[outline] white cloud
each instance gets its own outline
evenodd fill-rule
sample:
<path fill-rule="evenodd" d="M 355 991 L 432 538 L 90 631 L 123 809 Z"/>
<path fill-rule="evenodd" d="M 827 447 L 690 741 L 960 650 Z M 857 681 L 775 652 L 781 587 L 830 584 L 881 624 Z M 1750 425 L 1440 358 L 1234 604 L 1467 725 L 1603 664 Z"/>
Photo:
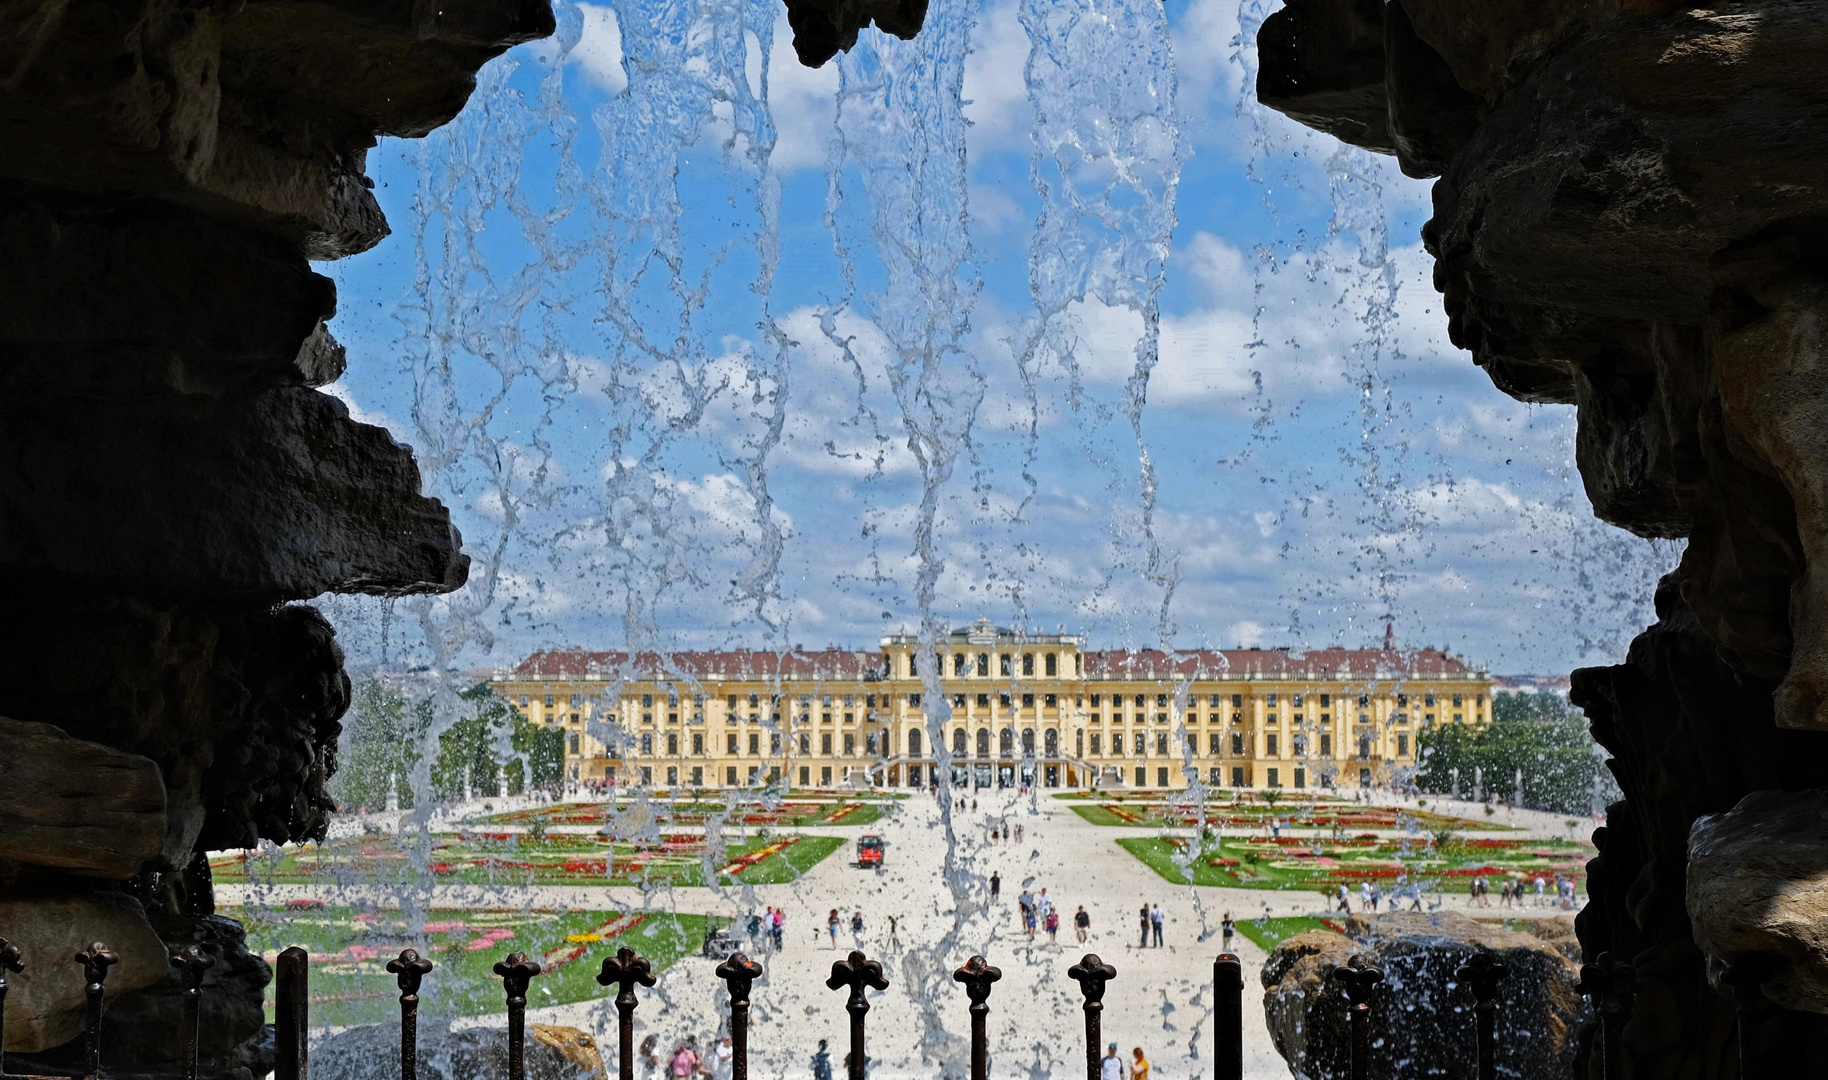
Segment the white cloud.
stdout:
<path fill-rule="evenodd" d="M 593 82 L 612 96 L 620 93 L 627 87 L 627 78 L 623 66 L 620 28 L 613 7 L 607 4 L 577 3 L 577 7 L 582 17 L 582 35 L 567 57 L 567 62 L 576 64 Z"/>
<path fill-rule="evenodd" d="M 973 28 L 971 48 L 965 63 L 962 94 L 965 101 L 964 113 L 973 125 L 967 137 L 968 160 L 977 160 L 994 151 L 1013 150 L 1026 154 L 1032 115 L 1024 73 L 1029 51 L 1029 38 L 1019 19 L 1019 5 L 1013 0 L 1002 0 L 981 10 Z"/>

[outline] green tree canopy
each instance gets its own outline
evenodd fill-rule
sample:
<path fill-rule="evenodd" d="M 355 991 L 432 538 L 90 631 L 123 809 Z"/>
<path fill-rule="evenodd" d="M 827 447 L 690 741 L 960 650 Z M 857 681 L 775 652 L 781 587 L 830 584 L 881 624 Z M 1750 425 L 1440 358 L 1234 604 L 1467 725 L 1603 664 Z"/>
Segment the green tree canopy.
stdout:
<path fill-rule="evenodd" d="M 1476 769 L 1483 776 L 1484 792 L 1498 794 L 1511 801 L 1517 797 L 1517 776 L 1522 773 L 1522 807 L 1583 816 L 1593 808 L 1596 786 L 1603 804 L 1619 797 L 1619 792 L 1588 729 L 1584 715 L 1560 695 L 1519 693 L 1494 695 L 1492 724 L 1483 729 L 1448 724 L 1423 730 L 1418 737 L 1418 767 L 1414 782 L 1426 792 L 1451 795 L 1457 768 L 1459 796 L 1471 796 Z"/>

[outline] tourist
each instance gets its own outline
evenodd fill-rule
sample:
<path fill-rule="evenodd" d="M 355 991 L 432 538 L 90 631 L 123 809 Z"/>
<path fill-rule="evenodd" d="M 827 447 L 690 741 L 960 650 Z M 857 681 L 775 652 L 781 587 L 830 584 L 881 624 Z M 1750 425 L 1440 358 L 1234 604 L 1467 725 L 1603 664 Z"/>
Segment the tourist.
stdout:
<path fill-rule="evenodd" d="M 747 918 L 747 934 L 752 952 L 757 951 L 760 946 L 763 919 L 761 915 L 752 912 Z M 773 908 L 769 907 L 769 911 L 771 916 Z"/>
<path fill-rule="evenodd" d="M 1360 891 L 1361 909 L 1368 913 L 1375 912 L 1376 908 L 1370 880 L 1361 881 Z"/>
<path fill-rule="evenodd" d="M 1044 917 L 1045 928 L 1050 938 L 1050 942 L 1057 942 L 1057 933 L 1060 921 L 1058 912 L 1050 907 Z"/>
<path fill-rule="evenodd" d="M 838 909 L 831 909 L 828 918 L 828 932 L 831 949 L 835 951 L 837 947 L 837 939 L 841 925 Z"/>
<path fill-rule="evenodd" d="M 657 1051 L 657 1036 L 650 1034 L 644 1038 L 639 1048 L 642 1076 L 648 1080 L 659 1080 L 666 1073 L 666 1067 L 659 1058 Z"/>
<path fill-rule="evenodd" d="M 1342 882 L 1337 885 L 1336 899 L 1339 911 L 1348 913 L 1350 912 L 1349 901 L 1349 892 L 1347 886 Z"/>
<path fill-rule="evenodd" d="M 1081 904 L 1074 915 L 1074 923 L 1077 939 L 1080 944 L 1086 943 L 1090 924 L 1089 915 Z"/>
<path fill-rule="evenodd" d="M 999 900 L 1001 882 L 1000 875 L 997 871 L 993 871 L 990 880 L 990 894 L 993 905 Z"/>
<path fill-rule="evenodd" d="M 1163 947 L 1164 914 L 1158 905 L 1152 905 L 1150 911 L 1150 922 L 1153 934 L 1154 946 L 1158 948 Z"/>
<path fill-rule="evenodd" d="M 863 949 L 862 936 L 864 929 L 864 920 L 860 910 L 855 910 L 850 922 L 850 927 L 857 950 Z"/>
<path fill-rule="evenodd" d="M 1118 1052 L 1118 1044 L 1113 1042 L 1108 1045 L 1107 1055 L 1100 1062 L 1100 1080 L 1125 1080 L 1125 1066 Z"/>
<path fill-rule="evenodd" d="M 772 922 L 772 935 L 774 951 L 779 952 L 784 948 L 784 908 L 774 908 Z"/>
<path fill-rule="evenodd" d="M 1140 932 L 1141 936 L 1140 947 L 1146 949 L 1149 945 L 1151 922 L 1148 904 L 1144 904 L 1140 910 Z"/>
<path fill-rule="evenodd" d="M 670 1074 L 676 1080 L 681 1080 L 696 1075 L 699 1071 L 699 1056 L 687 1043 L 680 1043 L 670 1061 Z"/>
<path fill-rule="evenodd" d="M 1044 920 L 1052 913 L 1053 903 L 1044 886 L 1035 902 L 1038 917 Z"/>
<path fill-rule="evenodd" d="M 1017 842 L 1023 842 L 1025 831 L 1025 826 L 1021 823 L 1016 824 L 1016 836 L 1015 838 Z"/>
<path fill-rule="evenodd" d="M 832 1072 L 827 1040 L 821 1039 L 818 1043 L 817 1052 L 812 1056 L 811 1065 L 813 1080 L 832 1080 Z"/>
<path fill-rule="evenodd" d="M 1542 873 L 1537 873 L 1534 878 L 1534 905 L 1539 908 L 1545 906 L 1545 882 Z"/>
<path fill-rule="evenodd" d="M 731 1036 L 726 1034 L 712 1052 L 709 1074 L 712 1080 L 733 1080 L 733 1046 Z"/>
<path fill-rule="evenodd" d="M 891 914 L 887 916 L 889 927 L 889 947 L 892 949 L 900 949 L 900 944 L 898 936 L 897 917 L 896 915 Z"/>
<path fill-rule="evenodd" d="M 1227 912 L 1222 917 L 1221 925 L 1222 945 L 1223 951 L 1228 953 L 1232 951 L 1233 940 L 1236 930 L 1236 925 L 1231 913 Z"/>
<path fill-rule="evenodd" d="M 1130 1067 L 1131 1080 L 1149 1080 L 1150 1074 L 1150 1064 L 1140 1047 L 1134 1047 L 1133 1052 L 1133 1060 Z"/>

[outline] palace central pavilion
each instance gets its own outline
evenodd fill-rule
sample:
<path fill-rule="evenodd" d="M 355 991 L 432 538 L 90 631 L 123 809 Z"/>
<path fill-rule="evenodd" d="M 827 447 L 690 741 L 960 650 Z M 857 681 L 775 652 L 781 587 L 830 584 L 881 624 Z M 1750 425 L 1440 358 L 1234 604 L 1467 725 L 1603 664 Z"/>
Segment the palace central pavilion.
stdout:
<path fill-rule="evenodd" d="M 922 643 L 911 634 L 884 637 L 877 651 L 717 651 L 640 654 L 545 650 L 491 679 L 493 689 L 534 723 L 567 731 L 567 776 L 578 783 L 684 788 L 924 786 L 938 782 L 941 767 L 951 767 L 954 785 L 1179 789 L 1197 780 L 1218 788 L 1389 785 L 1415 766 L 1416 732 L 1435 724 L 1489 724 L 1491 678 L 1438 649 L 1325 649 L 1296 654 L 1284 649 L 1087 651 L 1078 635 L 1015 633 L 981 620 L 944 638 L 926 678 L 915 669 Z"/>

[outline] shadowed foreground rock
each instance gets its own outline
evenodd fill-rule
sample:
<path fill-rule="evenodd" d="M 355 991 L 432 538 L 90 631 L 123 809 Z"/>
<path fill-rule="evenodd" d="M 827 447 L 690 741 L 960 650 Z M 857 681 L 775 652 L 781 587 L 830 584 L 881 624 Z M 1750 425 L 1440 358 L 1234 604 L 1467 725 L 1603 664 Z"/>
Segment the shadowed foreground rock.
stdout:
<path fill-rule="evenodd" d="M 1353 916 L 1342 934 L 1324 930 L 1307 931 L 1278 944 L 1261 972 L 1266 1020 L 1277 1050 L 1300 1080 L 1328 1080 L 1349 1075 L 1350 1055 L 1346 997 L 1333 972 L 1360 954 L 1385 973 L 1372 1003 L 1371 1028 L 1374 1049 L 1370 1076 L 1377 1080 L 1471 1076 L 1477 1059 L 1470 990 L 1459 983 L 1455 971 L 1481 950 L 1489 951 L 1510 968 L 1499 985 L 1498 1037 L 1500 1074 L 1525 1080 L 1561 1080 L 1570 1074 L 1576 1055 L 1575 1033 L 1588 1008 L 1575 989 L 1579 970 L 1550 939 L 1491 926 L 1454 913 Z"/>
<path fill-rule="evenodd" d="M 1796 793 L 1760 792 L 1749 795 L 1728 813 L 1699 818 L 1691 831 L 1688 906 L 1697 944 L 1707 955 L 1710 982 L 1728 992 L 1735 983 L 1749 979 L 1770 1002 L 1789 1009 L 1828 1014 L 1828 788 Z"/>
<path fill-rule="evenodd" d="M 418 1075 L 425 1080 L 499 1080 L 507 1075 L 507 1048 L 505 1024 L 454 1031 L 422 1022 L 418 1037 Z M 322 1041 L 311 1048 L 310 1068 L 314 1080 L 372 1080 L 399 1060 L 399 1029 L 397 1023 L 352 1028 Z M 525 1063 L 528 1080 L 606 1080 L 605 1067 L 594 1039 L 587 1033 L 571 1027 L 533 1024 L 528 1026 Z"/>
<path fill-rule="evenodd" d="M 1713 873 L 1730 859 L 1688 867 L 1690 824 L 1762 789 L 1799 790 L 1828 785 L 1828 258 L 1828 0 L 1699 7 L 1655 0 L 1293 0 L 1262 23 L 1259 99 L 1301 123 L 1397 159 L 1408 176 L 1439 177 L 1424 237 L 1451 336 L 1507 395 L 1576 407 L 1576 459 L 1596 515 L 1642 537 L 1686 539 L 1680 564 L 1657 590 L 1658 623 L 1635 641 L 1626 664 L 1575 672 L 1573 700 L 1588 713 L 1626 796 L 1600 833 L 1579 934 L 1587 958 L 1609 951 L 1638 970 L 1636 1006 L 1624 1033 L 1627 1076 L 1723 1080 L 1739 1075 L 1735 1003 L 1711 988 L 1686 901 L 1716 888 L 1690 873 Z M 1828 1019 L 1775 1006 L 1748 1015 L 1771 1076 L 1819 1073 Z M 1804 1000 L 1783 988 L 1763 1000 Z"/>

